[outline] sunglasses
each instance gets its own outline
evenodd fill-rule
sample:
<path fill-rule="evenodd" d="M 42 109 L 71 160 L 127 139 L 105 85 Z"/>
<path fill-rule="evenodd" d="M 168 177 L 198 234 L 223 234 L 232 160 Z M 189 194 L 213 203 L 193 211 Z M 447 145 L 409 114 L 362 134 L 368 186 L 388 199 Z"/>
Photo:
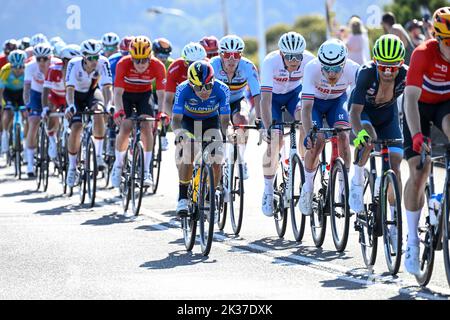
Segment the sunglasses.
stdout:
<path fill-rule="evenodd" d="M 88 56 L 87 55 L 86 60 L 91 61 L 97 61 L 101 58 L 100 57 L 99 55 L 94 55 L 92 56 Z"/>
<path fill-rule="evenodd" d="M 25 67 L 26 66 L 22 64 L 20 65 L 12 65 L 10 66 L 14 69 L 24 69 Z"/>
<path fill-rule="evenodd" d="M 109 51 L 109 52 L 117 50 L 118 47 L 116 46 L 105 46 L 104 49 L 104 51 Z"/>
<path fill-rule="evenodd" d="M 377 62 L 377 67 L 380 72 L 385 73 L 389 73 L 387 72 L 393 73 L 397 72 L 400 69 L 401 65 L 402 64 L 396 65 L 388 65 L 378 64 Z"/>
<path fill-rule="evenodd" d="M 221 54 L 223 58 L 228 59 L 232 58 L 231 57 L 235 60 L 241 59 L 242 55 L 242 53 L 240 52 L 224 52 Z"/>
<path fill-rule="evenodd" d="M 332 72 L 337 73 L 341 72 L 343 68 L 343 66 L 341 65 L 337 66 L 322 66 L 322 70 L 328 73 Z"/>
<path fill-rule="evenodd" d="M 294 60 L 298 61 L 302 61 L 303 59 L 303 54 L 285 54 L 283 53 L 284 58 L 288 61 L 290 62 Z"/>
<path fill-rule="evenodd" d="M 446 38 L 438 37 L 439 41 L 445 45 L 445 46 L 450 47 L 450 37 Z"/>
<path fill-rule="evenodd" d="M 47 57 L 38 57 L 36 58 L 37 62 L 46 62 L 50 59 Z"/>
<path fill-rule="evenodd" d="M 198 86 L 194 85 L 192 86 L 194 91 L 196 92 L 200 92 L 204 90 L 208 91 L 213 89 L 214 83 L 212 82 L 207 84 L 206 84 L 202 86 Z"/>
<path fill-rule="evenodd" d="M 144 59 L 133 59 L 133 61 L 134 63 L 139 65 L 141 64 L 145 64 L 149 62 L 151 60 L 147 58 Z"/>

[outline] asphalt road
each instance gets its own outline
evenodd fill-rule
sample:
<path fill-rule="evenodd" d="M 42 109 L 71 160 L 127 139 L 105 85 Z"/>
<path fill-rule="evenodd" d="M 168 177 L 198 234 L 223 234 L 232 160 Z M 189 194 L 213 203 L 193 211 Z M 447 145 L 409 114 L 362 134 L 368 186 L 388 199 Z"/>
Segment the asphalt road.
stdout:
<path fill-rule="evenodd" d="M 437 252 L 434 273 L 430 285 L 425 289 L 418 286 L 414 277 L 404 272 L 403 264 L 397 278 L 387 275 L 383 250 L 379 248 L 377 262 L 372 272 L 366 269 L 361 256 L 357 233 L 351 228 L 347 251 L 336 254 L 329 229 L 323 248 L 314 247 L 308 223 L 303 243 L 295 243 L 289 222 L 285 239 L 278 239 L 273 219 L 263 216 L 260 209 L 263 184 L 261 165 L 263 148 L 256 146 L 256 135 L 252 134 L 247 153 L 251 179 L 246 182 L 245 214 L 241 236 L 232 237 L 229 220 L 224 233 L 216 232 L 211 252 L 208 258 L 202 257 L 198 244 L 191 254 L 185 251 L 180 227 L 174 213 L 178 192 L 177 174 L 173 158 L 174 147 L 164 154 L 161 183 L 158 194 L 144 198 L 142 215 L 135 219 L 124 219 L 117 190 L 99 190 L 96 208 L 90 209 L 79 205 L 79 197 L 61 196 L 62 189 L 57 178 L 51 178 L 49 192 L 35 192 L 35 181 L 17 181 L 12 174 L 13 168 L 0 168 L 0 299 L 265 299 L 329 299 L 344 300 L 377 299 L 448 299 L 450 295 L 442 259 L 442 252 Z M 442 184 L 443 174 L 438 168 L 438 184 Z M 407 169 L 405 164 L 403 171 L 406 178 Z"/>

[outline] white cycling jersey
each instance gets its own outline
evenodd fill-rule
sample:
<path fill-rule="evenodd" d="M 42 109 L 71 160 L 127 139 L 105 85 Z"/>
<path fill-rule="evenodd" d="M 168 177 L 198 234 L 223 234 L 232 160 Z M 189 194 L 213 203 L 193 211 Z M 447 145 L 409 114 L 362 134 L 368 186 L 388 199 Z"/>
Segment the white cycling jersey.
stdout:
<path fill-rule="evenodd" d="M 39 66 L 38 62 L 34 59 L 32 61 L 27 64 L 26 64 L 25 68 L 24 79 L 24 83 L 29 84 L 31 83 L 31 90 L 41 93 L 43 92 L 43 88 L 46 76 L 39 68 Z M 51 64 L 59 63 L 62 61 L 58 59 L 53 57 L 51 60 Z"/>
<path fill-rule="evenodd" d="M 302 82 L 304 75 L 304 71 L 306 64 L 313 60 L 316 57 L 308 51 L 304 51 L 303 56 L 303 60 L 298 70 L 289 73 L 285 65 L 280 51 L 278 50 L 267 55 L 263 63 L 261 71 L 261 92 L 270 92 L 276 94 L 286 94 L 296 89 Z"/>
<path fill-rule="evenodd" d="M 101 86 L 112 85 L 113 82 L 112 77 L 111 69 L 109 61 L 106 57 L 100 56 L 97 66 L 95 70 L 89 74 L 84 70 L 83 65 L 83 58 L 79 57 L 75 58 L 70 61 L 67 69 L 66 78 L 66 87 L 74 87 L 76 91 L 82 93 L 86 93 L 92 88 L 96 87 L 97 83 Z"/>
<path fill-rule="evenodd" d="M 334 86 L 332 86 L 322 73 L 320 60 L 316 58 L 306 65 L 304 74 L 303 89 L 301 94 L 301 99 L 308 100 L 312 100 L 316 98 L 324 100 L 328 100 L 335 99 L 341 96 L 346 92 L 348 88 L 355 85 L 356 78 L 356 74 L 359 68 L 359 64 L 349 59 L 347 59 L 342 75 Z"/>

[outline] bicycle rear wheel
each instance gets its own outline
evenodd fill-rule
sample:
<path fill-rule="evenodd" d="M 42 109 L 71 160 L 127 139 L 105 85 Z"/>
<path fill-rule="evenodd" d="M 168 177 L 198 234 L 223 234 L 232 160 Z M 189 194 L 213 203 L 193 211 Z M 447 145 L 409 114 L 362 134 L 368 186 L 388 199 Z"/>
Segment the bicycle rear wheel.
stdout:
<path fill-rule="evenodd" d="M 151 190 L 151 194 L 156 194 L 159 184 L 160 174 L 161 168 L 162 154 L 161 141 L 160 130 L 158 129 L 155 133 L 154 140 L 153 153 L 153 157 L 150 166 L 151 173 L 153 178 L 153 186 Z"/>
<path fill-rule="evenodd" d="M 402 221 L 401 198 L 396 175 L 391 169 L 383 176 L 381 195 L 381 205 L 382 223 L 384 247 L 386 261 L 390 274 L 394 275 L 398 273 L 401 264 L 402 248 Z M 393 197 L 392 202 L 389 201 L 389 190 L 392 190 Z M 392 237 L 392 230 L 396 229 L 397 237 Z M 391 212 L 392 208 L 394 208 L 394 212 Z"/>
<path fill-rule="evenodd" d="M 22 178 L 22 172 L 21 168 L 22 164 L 22 157 L 21 152 L 23 151 L 21 135 L 21 129 L 20 124 L 16 124 L 14 130 L 14 137 L 15 141 L 14 148 L 14 157 L 15 175 L 20 181 Z"/>
<path fill-rule="evenodd" d="M 342 159 L 337 158 L 334 163 L 331 174 L 330 199 L 331 227 L 334 244 L 337 252 L 343 252 L 345 249 L 348 241 L 350 220 L 350 210 L 348 201 L 349 197 L 349 190 L 347 170 Z"/>
<path fill-rule="evenodd" d="M 201 171 L 200 187 L 199 198 L 199 222 L 200 242 L 202 254 L 205 256 L 208 256 L 210 252 L 213 238 L 214 231 L 215 217 L 215 198 L 214 179 L 212 167 L 209 165 L 203 165 Z"/>
<path fill-rule="evenodd" d="M 231 194 L 232 190 L 229 181 L 232 180 L 227 177 L 233 177 L 234 171 L 234 165 L 230 163 L 226 163 L 226 164 L 222 166 L 222 181 L 221 181 L 223 188 L 223 193 L 227 192 L 229 200 L 227 201 L 226 202 L 224 198 L 222 209 L 219 216 L 218 223 L 218 227 L 220 231 L 223 231 L 226 224 L 226 220 L 229 207 L 231 207 L 231 199 L 232 195 Z"/>
<path fill-rule="evenodd" d="M 131 166 L 131 179 L 130 183 L 131 193 L 131 197 L 132 209 L 134 216 L 138 216 L 140 211 L 144 189 L 144 152 L 142 142 L 138 142 L 135 146 L 133 153 L 133 160 Z"/>
<path fill-rule="evenodd" d="M 446 184 L 445 191 L 445 196 L 443 209 L 442 213 L 443 229 L 442 227 L 443 236 L 442 238 L 443 244 L 444 266 L 445 264 L 446 275 L 449 286 L 450 286 L 450 229 L 450 190 Z"/>
<path fill-rule="evenodd" d="M 191 183 L 188 188 L 188 199 L 190 199 L 189 210 L 189 214 L 181 219 L 181 225 L 183 232 L 183 237 L 185 245 L 187 251 L 192 251 L 196 239 L 196 235 L 198 216 L 198 208 L 197 203 L 194 202 L 194 198 L 193 193 L 196 192 L 192 188 L 196 174 L 196 170 L 194 170 L 192 176 Z"/>
<path fill-rule="evenodd" d="M 295 155 L 292 160 L 291 167 L 292 165 L 292 179 L 290 189 L 291 189 L 290 202 L 290 210 L 291 220 L 295 241 L 299 242 L 303 239 L 305 228 L 306 219 L 304 215 L 299 211 L 298 205 L 300 198 L 301 191 L 305 180 L 304 169 L 301 161 L 299 157 Z"/>
<path fill-rule="evenodd" d="M 278 166 L 277 174 L 274 181 L 274 217 L 277 233 L 279 238 L 283 238 L 286 232 L 287 224 L 287 218 L 288 210 L 285 203 L 284 198 L 286 191 L 286 184 L 287 178 L 284 172 L 283 163 L 282 165 L 281 160 Z"/>

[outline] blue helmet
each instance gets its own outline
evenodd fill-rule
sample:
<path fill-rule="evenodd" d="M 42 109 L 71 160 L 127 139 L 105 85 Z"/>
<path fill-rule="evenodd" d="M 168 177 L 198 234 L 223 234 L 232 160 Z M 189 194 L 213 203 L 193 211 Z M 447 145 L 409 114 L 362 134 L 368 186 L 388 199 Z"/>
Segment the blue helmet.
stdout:
<path fill-rule="evenodd" d="M 8 59 L 9 62 L 13 68 L 22 67 L 25 65 L 25 61 L 27 57 L 27 55 L 25 51 L 21 50 L 14 50 L 9 54 Z"/>

